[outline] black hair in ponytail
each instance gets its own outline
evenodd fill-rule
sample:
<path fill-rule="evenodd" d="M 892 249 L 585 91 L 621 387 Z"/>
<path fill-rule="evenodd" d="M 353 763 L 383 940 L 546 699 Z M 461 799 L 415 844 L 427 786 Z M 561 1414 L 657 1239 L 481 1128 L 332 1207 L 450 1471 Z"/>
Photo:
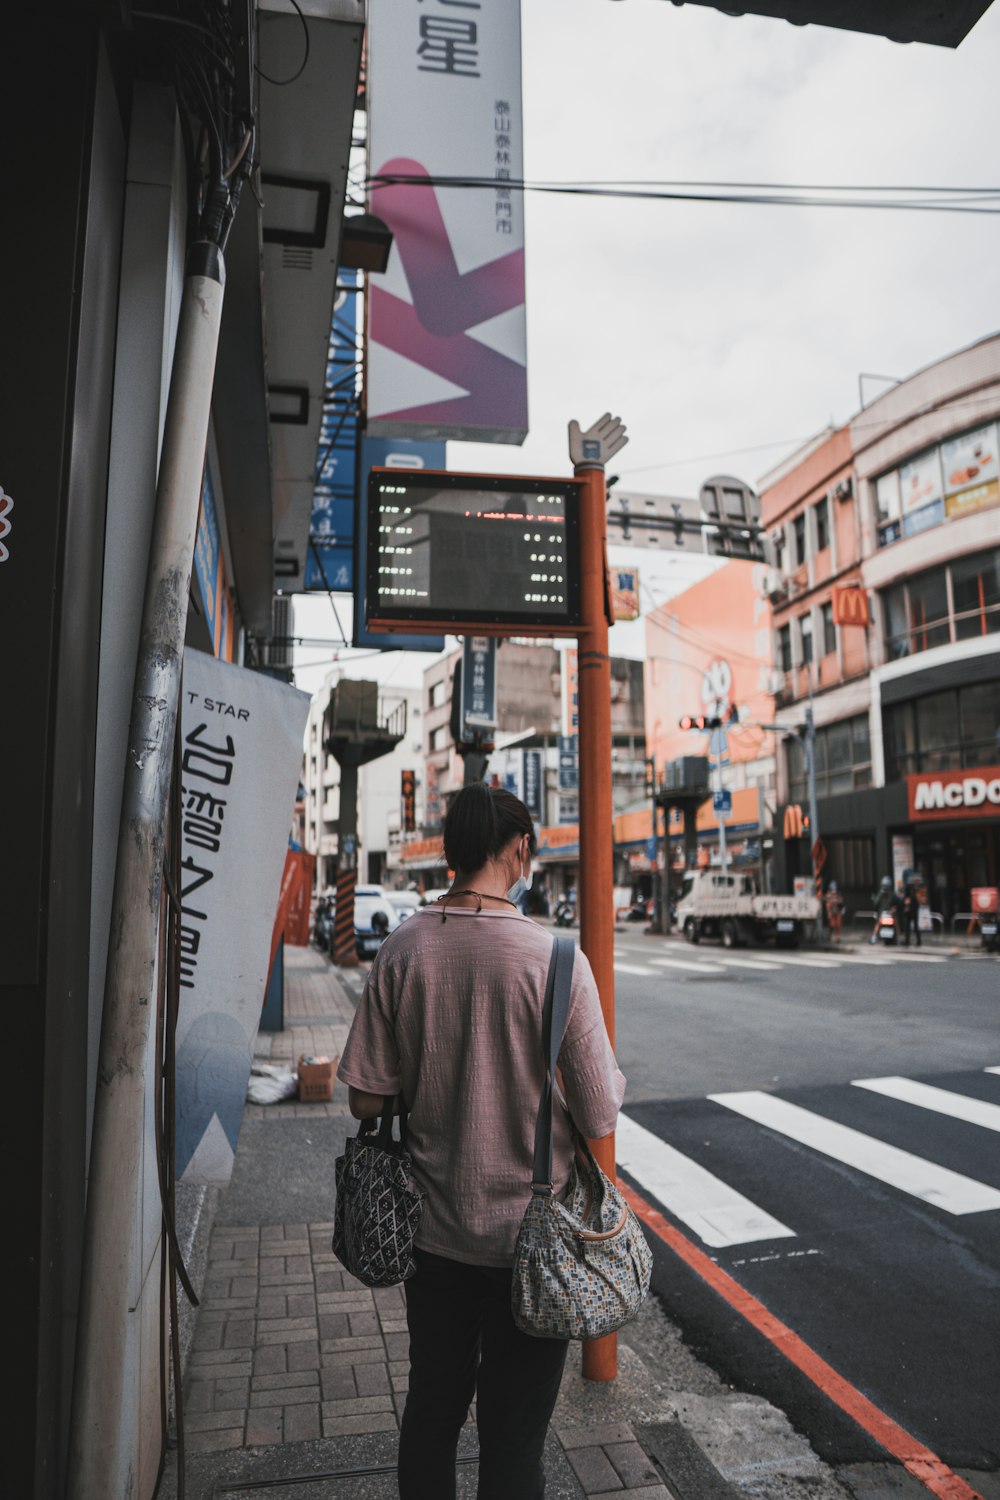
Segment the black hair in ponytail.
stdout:
<path fill-rule="evenodd" d="M 487 861 L 495 857 L 514 837 L 528 835 L 532 854 L 536 851 L 537 845 L 532 817 L 524 803 L 506 789 L 487 786 L 480 781 L 464 787 L 453 800 L 446 817 L 443 832 L 444 852 L 450 869 L 467 873 L 479 870 Z"/>

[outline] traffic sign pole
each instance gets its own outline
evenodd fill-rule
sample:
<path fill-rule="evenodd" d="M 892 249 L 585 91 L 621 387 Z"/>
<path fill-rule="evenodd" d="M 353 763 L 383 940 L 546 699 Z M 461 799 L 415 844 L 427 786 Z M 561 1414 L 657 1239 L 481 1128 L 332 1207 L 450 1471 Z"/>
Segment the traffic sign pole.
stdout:
<path fill-rule="evenodd" d="M 580 570 L 581 628 L 578 642 L 580 882 L 579 902 L 581 945 L 594 973 L 608 1036 L 614 1046 L 614 951 L 611 689 L 606 553 L 606 502 L 605 463 L 627 440 L 621 422 L 607 414 L 584 433 L 576 422 L 570 424 L 570 455 L 577 478 L 583 480 L 580 507 Z M 617 1376 L 617 1337 L 613 1334 L 583 1345 L 582 1370 L 586 1379 L 607 1382 Z M 605 1174 L 615 1180 L 615 1139 L 612 1135 L 590 1145 Z"/>

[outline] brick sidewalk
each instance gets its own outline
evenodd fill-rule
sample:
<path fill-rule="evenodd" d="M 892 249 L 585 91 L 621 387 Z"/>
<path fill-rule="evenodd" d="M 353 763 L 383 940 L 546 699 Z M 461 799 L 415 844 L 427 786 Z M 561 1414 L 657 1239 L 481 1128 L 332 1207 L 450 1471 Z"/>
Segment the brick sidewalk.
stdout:
<path fill-rule="evenodd" d="M 408 1344 L 402 1288 L 370 1291 L 344 1270 L 331 1251 L 332 1223 L 216 1226 L 211 1234 L 206 1274 L 185 1381 L 184 1417 L 186 1450 L 191 1457 L 238 1450 L 278 1451 L 292 1444 L 396 1433 L 407 1386 Z M 574 1346 L 552 1425 L 582 1496 L 611 1494 L 641 1500 L 671 1500 L 628 1422 L 592 1420 L 593 1407 L 618 1416 L 610 1388 L 588 1386 L 585 1415 L 571 1392 L 580 1388 L 579 1347 Z M 270 1036 L 267 1057 L 294 1066 L 300 1053 L 339 1055 L 355 1006 L 325 958 L 311 949 L 286 951 L 285 1031 Z M 246 1119 L 276 1122 L 301 1117 L 342 1121 L 347 1130 L 349 1116 L 339 1085 L 332 1103 L 247 1106 Z"/>

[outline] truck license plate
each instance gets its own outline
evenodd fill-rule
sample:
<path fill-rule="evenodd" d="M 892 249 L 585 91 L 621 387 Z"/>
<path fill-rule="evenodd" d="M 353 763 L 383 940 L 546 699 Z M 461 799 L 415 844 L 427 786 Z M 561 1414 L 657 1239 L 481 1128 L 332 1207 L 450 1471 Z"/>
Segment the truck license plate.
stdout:
<path fill-rule="evenodd" d="M 776 925 L 777 931 L 785 933 L 794 931 L 795 923 L 791 920 L 778 920 Z"/>
<path fill-rule="evenodd" d="M 983 935 L 991 937 L 997 935 L 997 923 L 993 922 L 983 922 L 981 925 Z"/>

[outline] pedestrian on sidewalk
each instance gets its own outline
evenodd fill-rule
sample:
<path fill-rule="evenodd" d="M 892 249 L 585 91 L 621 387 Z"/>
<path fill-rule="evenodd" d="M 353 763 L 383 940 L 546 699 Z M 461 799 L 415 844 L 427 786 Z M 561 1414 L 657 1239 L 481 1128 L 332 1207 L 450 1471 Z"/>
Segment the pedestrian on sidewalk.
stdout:
<path fill-rule="evenodd" d="M 842 926 L 845 907 L 844 900 L 836 881 L 831 881 L 824 898 L 825 913 L 832 942 L 839 943 L 841 939 Z"/>
<path fill-rule="evenodd" d="M 348 1086 L 351 1112 L 360 1120 L 380 1114 L 384 1097 L 402 1095 L 408 1112 L 407 1139 L 416 1182 L 426 1195 L 415 1247 L 416 1273 L 404 1283 L 410 1344 L 410 1376 L 399 1447 L 400 1500 L 454 1500 L 457 1440 L 474 1398 L 479 1438 L 479 1500 L 540 1500 L 546 1487 L 541 1453 L 565 1363 L 567 1342 L 530 1337 L 516 1328 L 511 1313 L 511 1268 L 518 1229 L 530 1195 L 536 1117 L 544 1083 L 541 1019 L 552 937 L 517 908 L 531 878 L 536 833 L 526 805 L 503 788 L 468 785 L 455 797 L 444 826 L 444 853 L 456 877 L 445 897 L 418 911 L 385 941 L 375 960 L 340 1063 L 339 1076 Z M 581 1133 L 593 1139 L 612 1133 L 626 1086 L 610 1048 L 590 965 L 578 950 L 559 1066 L 568 1109 Z M 561 1197 L 569 1181 L 573 1149 L 566 1109 L 558 1106 L 553 1121 L 553 1188 Z"/>

